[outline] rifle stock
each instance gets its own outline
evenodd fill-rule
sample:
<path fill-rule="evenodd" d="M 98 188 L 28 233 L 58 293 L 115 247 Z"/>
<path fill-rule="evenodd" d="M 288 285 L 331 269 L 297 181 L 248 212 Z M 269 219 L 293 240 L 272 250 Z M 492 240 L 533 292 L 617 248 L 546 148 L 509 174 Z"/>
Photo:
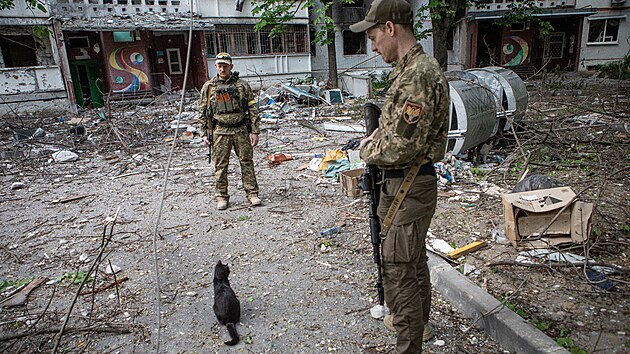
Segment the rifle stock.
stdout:
<path fill-rule="evenodd" d="M 377 276 L 376 287 L 378 294 L 379 304 L 384 305 L 384 290 L 382 280 L 381 240 L 381 225 L 377 213 L 380 195 L 380 189 L 378 183 L 381 179 L 381 170 L 375 165 L 367 165 L 365 171 L 362 175 L 360 181 L 360 188 L 369 194 L 370 203 L 369 210 L 369 222 L 374 261 L 377 266 Z M 366 124 L 366 131 L 368 136 L 372 134 L 379 126 L 378 120 L 382 110 L 376 105 L 368 102 L 364 104 L 364 109 Z"/>

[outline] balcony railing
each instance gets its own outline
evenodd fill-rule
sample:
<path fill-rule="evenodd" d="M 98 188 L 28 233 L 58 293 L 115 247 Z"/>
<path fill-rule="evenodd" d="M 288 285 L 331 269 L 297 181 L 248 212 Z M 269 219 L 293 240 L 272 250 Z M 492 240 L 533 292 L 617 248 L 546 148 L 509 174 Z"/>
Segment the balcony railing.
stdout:
<path fill-rule="evenodd" d="M 472 12 L 494 11 L 501 10 L 508 10 L 513 4 L 517 4 L 522 1 L 502 0 L 495 0 L 489 3 L 477 6 L 471 6 L 469 10 Z M 536 6 L 540 8 L 570 8 L 575 7 L 575 0 L 539 0 L 535 2 Z"/>
<path fill-rule="evenodd" d="M 189 2 L 186 0 L 58 0 L 56 5 L 53 8 L 53 12 L 58 15 L 74 17 L 75 18 L 95 18 L 116 15 L 127 15 L 155 13 L 156 14 L 180 14 L 190 12 Z"/>

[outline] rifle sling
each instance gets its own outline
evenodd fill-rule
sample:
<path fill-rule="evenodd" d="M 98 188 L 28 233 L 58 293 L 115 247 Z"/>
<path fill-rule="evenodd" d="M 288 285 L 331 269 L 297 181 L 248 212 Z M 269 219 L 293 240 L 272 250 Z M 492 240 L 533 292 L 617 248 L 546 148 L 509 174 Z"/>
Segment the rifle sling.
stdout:
<path fill-rule="evenodd" d="M 411 185 L 418 173 L 422 164 L 422 156 L 418 156 L 410 168 L 406 175 L 395 196 L 393 201 L 389 208 L 383 221 L 381 227 L 381 237 L 382 239 L 386 238 L 387 234 L 396 214 L 405 198 L 409 190 Z"/>

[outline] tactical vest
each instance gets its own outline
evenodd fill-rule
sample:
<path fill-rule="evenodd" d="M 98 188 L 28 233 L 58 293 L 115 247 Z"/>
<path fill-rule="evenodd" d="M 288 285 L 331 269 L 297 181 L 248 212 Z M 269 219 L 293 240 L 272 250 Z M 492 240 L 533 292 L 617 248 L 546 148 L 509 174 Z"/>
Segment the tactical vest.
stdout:
<path fill-rule="evenodd" d="M 228 84 L 218 84 L 215 86 L 212 104 L 213 106 L 214 118 L 220 123 L 231 125 L 238 124 L 242 122 L 245 116 L 238 86 L 236 82 Z"/>

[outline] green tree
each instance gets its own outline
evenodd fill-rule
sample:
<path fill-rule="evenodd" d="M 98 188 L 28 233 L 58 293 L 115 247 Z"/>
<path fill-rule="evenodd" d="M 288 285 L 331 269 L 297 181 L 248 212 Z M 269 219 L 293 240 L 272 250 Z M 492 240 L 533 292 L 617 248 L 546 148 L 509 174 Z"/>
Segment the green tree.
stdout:
<path fill-rule="evenodd" d="M 24 0 L 29 8 L 34 9 L 36 8 L 43 12 L 47 12 L 45 6 L 44 0 Z M 15 5 L 15 0 L 0 0 L 0 10 L 7 9 L 12 9 Z M 21 0 L 16 0 L 19 1 Z"/>
<path fill-rule="evenodd" d="M 28 8 L 32 10 L 37 9 L 45 13 L 47 12 L 45 5 L 44 0 L 24 0 L 26 3 Z M 33 32 L 38 38 L 41 38 L 52 33 L 48 27 L 39 25 L 34 25 L 36 26 L 32 26 Z M 11 9 L 15 7 L 15 0 L 0 0 L 0 10 Z"/>
<path fill-rule="evenodd" d="M 321 7 L 316 6 L 315 0 L 258 0 L 253 2 L 252 14 L 259 16 L 260 22 L 254 28 L 259 31 L 270 28 L 270 36 L 274 37 L 283 33 L 287 26 L 288 22 L 295 18 L 297 11 L 301 10 L 314 9 L 316 17 L 312 24 L 322 29 L 315 32 L 315 38 L 311 38 L 312 42 L 322 45 L 326 45 L 328 54 L 328 64 L 329 80 L 332 86 L 336 88 L 338 80 L 337 69 L 335 39 L 335 34 L 336 30 L 332 14 L 333 4 L 340 3 L 352 4 L 355 0 L 320 0 Z"/>

